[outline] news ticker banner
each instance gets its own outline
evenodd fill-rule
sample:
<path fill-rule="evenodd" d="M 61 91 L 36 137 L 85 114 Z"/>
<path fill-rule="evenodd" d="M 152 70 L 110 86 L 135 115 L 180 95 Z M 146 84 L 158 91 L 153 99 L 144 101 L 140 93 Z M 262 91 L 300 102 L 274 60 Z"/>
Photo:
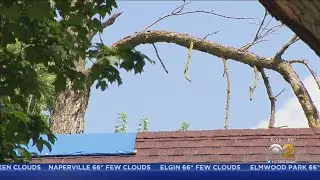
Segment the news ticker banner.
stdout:
<path fill-rule="evenodd" d="M 153 171 L 162 172 L 221 172 L 227 171 L 232 172 L 255 172 L 259 171 L 272 172 L 290 171 L 299 172 L 320 172 L 320 164 L 0 164 L 0 172 L 24 171 L 33 172 L 49 172 L 47 171 L 63 172 L 120 172 L 118 171 L 125 172 L 125 171 L 132 172 L 149 172 Z"/>

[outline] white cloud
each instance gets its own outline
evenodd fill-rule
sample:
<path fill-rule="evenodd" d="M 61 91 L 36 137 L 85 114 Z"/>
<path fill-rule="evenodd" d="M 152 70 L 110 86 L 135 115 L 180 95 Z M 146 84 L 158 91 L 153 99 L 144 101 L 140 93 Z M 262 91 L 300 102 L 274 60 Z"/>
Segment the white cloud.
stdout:
<path fill-rule="evenodd" d="M 287 102 L 284 105 L 284 106 L 277 110 L 276 114 L 275 127 L 286 126 L 288 126 L 288 128 L 307 128 L 308 126 L 307 120 L 301 107 L 296 96 L 292 96 L 294 97 L 289 98 Z M 316 83 L 312 77 L 311 75 L 310 77 L 306 78 L 303 82 L 305 86 L 308 90 L 311 97 L 312 97 L 313 101 L 318 108 L 319 111 L 320 109 L 320 91 Z M 268 120 L 263 120 L 255 127 L 253 128 L 267 128 L 268 126 Z"/>

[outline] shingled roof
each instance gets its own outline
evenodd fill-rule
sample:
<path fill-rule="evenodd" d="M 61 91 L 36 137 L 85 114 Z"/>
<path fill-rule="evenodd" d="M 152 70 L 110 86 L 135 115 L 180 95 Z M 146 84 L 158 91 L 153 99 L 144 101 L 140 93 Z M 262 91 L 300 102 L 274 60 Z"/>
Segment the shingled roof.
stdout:
<path fill-rule="evenodd" d="M 320 162 L 320 130 L 308 128 L 298 129 L 283 129 L 275 128 L 273 129 L 227 130 L 186 131 L 162 132 L 143 132 L 137 134 L 135 146 L 136 151 L 136 155 L 116 156 L 79 156 L 57 157 L 44 157 L 40 160 L 34 159 L 33 163 L 243 163 L 248 162 L 255 163 L 266 163 L 269 159 L 269 152 L 268 147 L 272 144 L 270 138 L 279 138 L 286 140 L 289 138 L 295 138 L 296 140 L 294 144 L 295 148 L 295 162 Z"/>

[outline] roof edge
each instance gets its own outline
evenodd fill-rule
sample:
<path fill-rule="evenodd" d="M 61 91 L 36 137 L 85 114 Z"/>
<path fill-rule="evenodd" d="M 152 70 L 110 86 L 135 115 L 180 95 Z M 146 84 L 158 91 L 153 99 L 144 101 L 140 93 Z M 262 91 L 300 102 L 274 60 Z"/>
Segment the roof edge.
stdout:
<path fill-rule="evenodd" d="M 202 130 L 180 131 L 166 131 L 144 132 L 138 132 L 137 135 L 137 139 L 146 138 L 144 139 L 163 138 L 170 138 L 195 137 L 219 137 L 242 136 L 264 136 L 262 135 L 269 136 L 288 136 L 293 135 L 291 136 L 304 135 L 320 135 L 320 129 L 308 128 L 278 128 L 264 129 L 260 128 L 262 129 L 231 129 L 227 130 L 223 129 L 209 130 Z"/>

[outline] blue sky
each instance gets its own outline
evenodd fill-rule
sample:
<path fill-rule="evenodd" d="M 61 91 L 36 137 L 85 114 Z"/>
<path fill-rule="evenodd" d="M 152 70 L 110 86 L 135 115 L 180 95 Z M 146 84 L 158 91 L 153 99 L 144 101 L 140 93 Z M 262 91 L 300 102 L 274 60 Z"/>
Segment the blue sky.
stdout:
<path fill-rule="evenodd" d="M 128 132 L 136 131 L 139 119 L 143 116 L 149 117 L 149 131 L 158 131 L 177 130 L 183 121 L 189 122 L 191 130 L 220 129 L 224 128 L 224 121 L 226 97 L 226 79 L 222 77 L 223 71 L 222 61 L 218 58 L 201 52 L 193 51 L 189 71 L 189 76 L 192 82 L 186 80 L 183 73 L 188 52 L 186 48 L 180 47 L 174 44 L 156 44 L 161 57 L 170 73 L 166 74 L 158 61 L 152 45 L 144 45 L 137 48 L 157 62 L 156 65 L 147 65 L 144 72 L 140 75 L 135 75 L 131 72 L 122 72 L 123 83 L 120 87 L 113 85 L 105 91 L 97 90 L 93 86 L 86 116 L 85 133 L 113 132 L 118 112 L 126 112 L 128 116 Z M 262 122 L 269 118 L 270 106 L 264 85 L 260 79 L 256 89 L 253 101 L 249 101 L 249 88 L 253 82 L 253 71 L 249 66 L 232 61 L 227 61 L 231 78 L 231 101 L 229 125 L 230 129 L 244 129 L 264 126 Z M 194 36 L 203 37 L 210 32 L 221 31 L 217 34 L 209 37 L 208 40 L 235 47 L 240 47 L 253 39 L 258 26 L 244 21 L 221 18 L 213 15 L 196 14 L 182 16 L 170 17 L 153 26 L 152 30 L 163 30 L 187 33 Z M 104 31 L 102 38 L 105 43 L 109 45 L 122 38 L 141 30 L 158 18 L 170 12 L 182 3 L 182 1 L 119 1 L 117 11 L 124 11 L 115 24 Z M 185 10 L 213 10 L 218 13 L 230 16 L 253 17 L 262 18 L 264 14 L 264 8 L 256 1 L 193 1 Z M 268 37 L 268 41 L 254 46 L 251 51 L 261 56 L 273 56 L 284 43 L 293 35 L 292 31 L 285 27 Z M 277 108 L 281 113 L 276 119 L 285 123 L 290 121 L 291 112 L 300 112 L 299 118 L 293 122 L 303 121 L 300 108 L 293 97 L 291 88 L 280 95 L 277 102 Z M 290 47 L 283 57 L 287 59 L 307 59 L 312 67 L 319 73 L 320 61 L 318 56 L 304 43 L 300 41 Z M 267 71 L 273 86 L 273 90 L 275 94 L 279 92 L 284 88 L 289 88 L 285 81 L 277 73 Z M 318 91 L 309 77 L 310 75 L 302 65 L 294 66 L 300 77 L 310 84 L 312 91 Z M 319 101 L 315 102 L 319 105 Z"/>

